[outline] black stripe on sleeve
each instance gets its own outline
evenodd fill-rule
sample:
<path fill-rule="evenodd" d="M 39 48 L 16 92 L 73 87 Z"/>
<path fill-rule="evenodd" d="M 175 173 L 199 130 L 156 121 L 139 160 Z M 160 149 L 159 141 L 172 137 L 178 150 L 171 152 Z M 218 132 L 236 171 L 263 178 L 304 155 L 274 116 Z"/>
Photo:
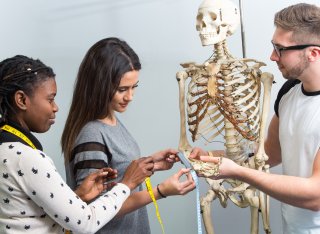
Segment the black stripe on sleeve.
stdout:
<path fill-rule="evenodd" d="M 82 169 L 100 169 L 106 167 L 108 167 L 108 164 L 103 160 L 84 160 L 86 161 L 82 161 L 75 164 L 74 168 L 74 172 L 75 174 L 77 170 Z"/>
<path fill-rule="evenodd" d="M 112 155 L 109 150 L 107 146 L 98 142 L 87 142 L 79 145 L 73 149 L 70 161 L 74 159 L 76 154 L 83 152 L 90 151 L 100 151 L 104 153 L 107 157 L 108 159 L 108 163 L 107 163 L 103 160 L 87 160 L 81 161 L 75 164 L 73 169 L 73 173 L 76 174 L 77 170 L 80 169 L 98 169 L 106 167 L 108 167 L 111 161 L 112 157 Z"/>
<path fill-rule="evenodd" d="M 77 153 L 88 151 L 100 151 L 106 154 L 108 159 L 108 163 L 110 163 L 112 159 L 112 155 L 109 150 L 107 146 L 101 143 L 97 142 L 88 142 L 80 144 L 73 149 L 71 155 L 70 161 L 72 161 Z"/>

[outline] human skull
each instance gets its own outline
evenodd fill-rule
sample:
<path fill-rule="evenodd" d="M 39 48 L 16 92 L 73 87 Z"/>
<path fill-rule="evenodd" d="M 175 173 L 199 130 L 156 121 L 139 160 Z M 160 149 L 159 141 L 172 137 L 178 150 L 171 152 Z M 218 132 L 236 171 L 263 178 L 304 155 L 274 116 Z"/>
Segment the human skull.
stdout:
<path fill-rule="evenodd" d="M 232 2 L 228 0 L 204 0 L 199 7 L 197 17 L 196 24 L 196 28 L 199 33 L 200 38 L 203 46 L 213 45 L 226 39 L 226 37 L 232 35 L 236 29 L 240 22 L 240 13 L 236 5 Z"/>

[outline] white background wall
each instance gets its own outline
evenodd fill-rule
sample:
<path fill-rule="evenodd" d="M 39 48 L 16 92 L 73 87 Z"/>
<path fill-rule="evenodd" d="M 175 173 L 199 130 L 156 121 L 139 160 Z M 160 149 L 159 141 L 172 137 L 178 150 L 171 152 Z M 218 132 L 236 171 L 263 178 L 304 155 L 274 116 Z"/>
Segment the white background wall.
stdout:
<path fill-rule="evenodd" d="M 179 135 L 178 88 L 175 73 L 181 69 L 179 63 L 190 61 L 201 63 L 211 55 L 212 51 L 211 47 L 202 47 L 195 28 L 195 19 L 201 0 L 84 0 L 54 1 L 32 0 L 25 1 L 13 0 L 8 1 L 0 0 L 0 60 L 19 54 L 41 59 L 45 63 L 53 67 L 57 75 L 58 92 L 57 101 L 60 108 L 55 126 L 47 133 L 39 136 L 47 153 L 53 158 L 59 170 L 64 177 L 64 170 L 59 141 L 70 104 L 73 85 L 78 67 L 85 53 L 93 43 L 105 37 L 116 36 L 126 40 L 140 56 L 143 68 L 141 72 L 138 92 L 128 111 L 120 116 L 140 145 L 143 155 L 147 155 L 164 148 L 170 147 L 177 148 Z M 289 5 L 300 2 L 295 0 L 265 0 L 255 1 L 243 0 L 244 25 L 246 34 L 247 57 L 266 62 L 267 66 L 263 70 L 274 74 L 276 83 L 272 89 L 272 104 L 278 90 L 284 81 L 275 64 L 268 60 L 272 50 L 271 41 L 273 30 L 273 17 L 275 12 Z M 167 234 L 183 233 L 192 234 L 197 232 L 196 211 L 196 195 L 194 191 L 185 196 L 168 198 L 158 202 L 165 229 Z M 224 210 L 216 200 L 213 205 L 213 218 L 217 234 L 250 233 L 250 214 L 248 209 L 240 209 L 229 203 L 228 208 Z M 279 203 L 271 198 L 271 225 L 273 233 L 281 233 L 281 220 Z M 240 29 L 227 41 L 232 54 L 237 57 L 241 57 L 241 45 Z M 156 217 L 152 203 L 148 207 L 152 233 L 157 234 L 162 232 Z M 152 177 L 152 183 L 155 185 L 179 169 L 181 165 L 177 163 L 171 171 L 158 173 Z M 207 187 L 206 183 L 201 179 L 201 194 L 205 194 Z M 319 4 L 319 0 L 309 0 L 308 3 Z M 272 172 L 281 173 L 280 167 L 271 170 Z M 272 105 L 270 116 L 274 113 Z M 200 142 L 195 144 L 203 146 Z"/>

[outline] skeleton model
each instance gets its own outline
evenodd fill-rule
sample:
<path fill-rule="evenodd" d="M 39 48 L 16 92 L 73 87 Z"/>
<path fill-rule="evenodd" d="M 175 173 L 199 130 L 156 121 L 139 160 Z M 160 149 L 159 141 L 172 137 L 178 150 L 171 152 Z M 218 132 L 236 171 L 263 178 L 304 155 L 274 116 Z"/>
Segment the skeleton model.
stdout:
<path fill-rule="evenodd" d="M 226 40 L 227 36 L 232 35 L 240 21 L 239 10 L 230 0 L 204 0 L 199 7 L 197 18 L 197 26 L 203 46 L 214 45 L 214 55 L 202 64 L 197 64 L 193 62 L 181 64 L 184 69 L 176 74 L 179 85 L 181 127 L 179 149 L 188 157 L 192 148 L 187 139 L 186 130 L 186 109 L 189 129 L 193 142 L 203 137 L 209 142 L 219 135 L 223 135 L 225 143 L 225 156 L 243 166 L 262 171 L 269 172 L 269 166 L 265 163 L 268 158 L 264 150 L 264 141 L 265 125 L 269 108 L 271 87 L 274 77 L 269 73 L 262 73 L 260 67 L 266 65 L 253 59 L 236 59 L 230 53 L 227 47 Z M 211 218 L 211 202 L 218 197 L 222 206 L 226 208 L 228 199 L 241 208 L 250 206 L 251 212 L 251 234 L 256 234 L 259 230 L 259 210 L 262 218 L 265 233 L 271 233 L 269 225 L 269 200 L 268 196 L 245 183 L 235 180 L 214 180 L 206 178 L 210 188 L 205 196 L 201 200 L 202 216 L 207 233 L 214 234 Z M 219 174 L 219 166 L 189 159 L 195 170 L 207 177 Z M 261 82 L 263 86 L 263 105 L 260 107 Z M 254 154 L 247 150 L 253 146 L 258 147 Z M 185 89 L 187 78 L 191 78 L 188 85 L 188 89 L 185 97 Z M 185 107 L 185 99 L 187 103 L 187 108 Z"/>

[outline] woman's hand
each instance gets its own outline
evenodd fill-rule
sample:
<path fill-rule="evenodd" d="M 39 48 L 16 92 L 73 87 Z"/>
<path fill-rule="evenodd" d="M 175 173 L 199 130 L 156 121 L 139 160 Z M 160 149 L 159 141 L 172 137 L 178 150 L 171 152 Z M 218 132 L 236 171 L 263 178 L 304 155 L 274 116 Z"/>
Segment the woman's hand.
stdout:
<path fill-rule="evenodd" d="M 133 160 L 126 170 L 122 180 L 121 183 L 125 184 L 132 190 L 142 183 L 146 177 L 150 177 L 153 173 L 154 166 L 154 162 L 152 157 L 143 157 L 136 160 Z"/>
<path fill-rule="evenodd" d="M 166 196 L 179 195 L 184 195 L 191 191 L 195 188 L 195 182 L 194 182 L 191 174 L 190 173 L 190 169 L 183 168 L 178 171 L 178 172 L 159 184 L 159 191 L 160 189 L 162 195 Z M 186 180 L 182 181 L 181 182 L 181 177 L 186 174 Z"/>
<path fill-rule="evenodd" d="M 173 164 L 179 160 L 177 156 L 175 155 L 179 152 L 177 150 L 169 148 L 155 153 L 149 157 L 152 157 L 155 164 L 154 165 L 154 169 L 152 170 L 156 171 L 167 170 L 172 168 Z"/>
<path fill-rule="evenodd" d="M 88 202 L 92 200 L 101 194 L 104 190 L 112 188 L 116 183 L 115 182 L 105 183 L 109 180 L 115 179 L 117 176 L 117 170 L 110 168 L 104 168 L 96 171 L 87 176 L 84 180 L 75 191 L 75 192 L 83 201 Z"/>

